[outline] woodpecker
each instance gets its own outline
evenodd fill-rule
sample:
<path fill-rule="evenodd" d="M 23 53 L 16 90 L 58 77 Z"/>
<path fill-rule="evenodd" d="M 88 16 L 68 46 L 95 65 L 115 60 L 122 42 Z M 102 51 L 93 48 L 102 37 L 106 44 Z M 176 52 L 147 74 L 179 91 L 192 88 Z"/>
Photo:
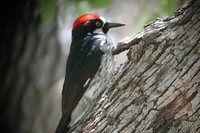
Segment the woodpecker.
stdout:
<path fill-rule="evenodd" d="M 113 43 L 107 35 L 108 29 L 123 26 L 125 24 L 107 22 L 103 17 L 97 14 L 84 14 L 76 19 L 73 24 L 72 33 L 72 40 L 69 54 L 66 65 L 66 72 L 65 79 L 62 92 L 62 116 L 56 130 L 56 133 L 64 133 L 68 131 L 70 127 L 77 123 L 80 118 L 86 115 L 88 111 L 94 104 L 97 98 L 103 91 L 110 80 L 114 69 L 114 58 L 112 54 L 114 47 Z M 103 30 L 97 34 L 95 31 L 99 29 Z"/>

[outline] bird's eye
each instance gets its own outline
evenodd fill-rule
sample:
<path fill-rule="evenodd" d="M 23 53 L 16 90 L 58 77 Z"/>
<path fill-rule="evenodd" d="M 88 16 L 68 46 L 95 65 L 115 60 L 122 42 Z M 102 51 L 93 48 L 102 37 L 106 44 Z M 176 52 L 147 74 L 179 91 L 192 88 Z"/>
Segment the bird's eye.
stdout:
<path fill-rule="evenodd" d="M 99 27 L 101 26 L 101 23 L 100 22 L 96 22 L 96 26 Z"/>

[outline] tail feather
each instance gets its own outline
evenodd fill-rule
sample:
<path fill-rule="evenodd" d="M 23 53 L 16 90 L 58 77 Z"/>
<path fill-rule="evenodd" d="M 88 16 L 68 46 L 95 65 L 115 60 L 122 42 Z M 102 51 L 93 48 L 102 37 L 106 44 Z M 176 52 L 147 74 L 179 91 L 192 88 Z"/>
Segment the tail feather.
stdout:
<path fill-rule="evenodd" d="M 69 115 L 68 116 L 66 112 L 61 118 L 57 127 L 55 133 L 65 133 L 71 128 L 68 126 L 70 122 L 70 118 L 71 119 Z"/>

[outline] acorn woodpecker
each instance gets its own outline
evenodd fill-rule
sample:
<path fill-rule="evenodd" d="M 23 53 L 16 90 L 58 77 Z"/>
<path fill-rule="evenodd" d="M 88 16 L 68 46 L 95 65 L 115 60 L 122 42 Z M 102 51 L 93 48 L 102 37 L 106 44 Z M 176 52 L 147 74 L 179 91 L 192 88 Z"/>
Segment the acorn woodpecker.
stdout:
<path fill-rule="evenodd" d="M 112 53 L 114 46 L 110 38 L 106 34 L 109 30 L 111 28 L 117 27 L 124 26 L 124 24 L 107 22 L 104 18 L 97 14 L 84 14 L 76 19 L 73 25 L 72 34 L 72 41 L 68 58 L 66 66 L 66 72 L 65 79 L 62 92 L 62 116 L 56 130 L 56 133 L 62 133 L 67 132 L 71 126 L 77 123 L 80 118 L 86 115 L 88 111 L 94 104 L 97 98 L 105 88 L 111 78 L 114 67 L 114 61 Z M 100 28 L 103 32 L 96 33 L 95 31 Z"/>

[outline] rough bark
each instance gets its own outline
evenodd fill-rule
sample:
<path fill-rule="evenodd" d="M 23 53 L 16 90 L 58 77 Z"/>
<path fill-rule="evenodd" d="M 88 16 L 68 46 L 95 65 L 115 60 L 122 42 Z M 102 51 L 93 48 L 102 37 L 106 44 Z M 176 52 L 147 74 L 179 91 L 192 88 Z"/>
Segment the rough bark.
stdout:
<path fill-rule="evenodd" d="M 108 85 L 107 89 L 99 99 L 95 106 L 88 116 L 72 128 L 71 131 L 80 132 L 109 133 L 113 132 L 115 133 L 119 132 L 128 133 L 132 132 L 141 133 L 151 133 L 166 132 L 173 133 L 175 132 L 200 133 L 200 7 L 200 0 L 193 0 L 176 12 L 173 16 L 166 19 L 158 19 L 145 27 L 144 31 L 130 38 L 126 38 L 120 42 L 114 54 L 118 54 L 128 49 L 128 61 L 117 69 L 113 81 Z"/>

